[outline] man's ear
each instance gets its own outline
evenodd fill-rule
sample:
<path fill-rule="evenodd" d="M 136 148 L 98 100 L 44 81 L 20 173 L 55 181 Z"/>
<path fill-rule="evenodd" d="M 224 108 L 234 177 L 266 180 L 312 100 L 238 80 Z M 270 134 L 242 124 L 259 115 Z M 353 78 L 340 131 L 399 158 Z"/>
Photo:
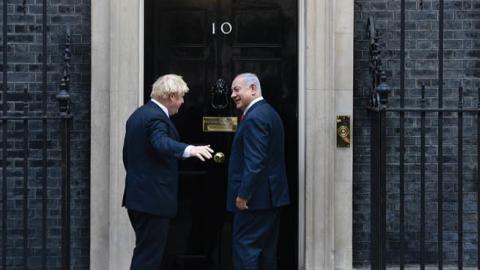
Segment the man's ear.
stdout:
<path fill-rule="evenodd" d="M 255 84 L 251 84 L 251 86 L 250 86 L 252 90 L 252 96 L 255 96 L 257 93 L 257 89 Z"/>

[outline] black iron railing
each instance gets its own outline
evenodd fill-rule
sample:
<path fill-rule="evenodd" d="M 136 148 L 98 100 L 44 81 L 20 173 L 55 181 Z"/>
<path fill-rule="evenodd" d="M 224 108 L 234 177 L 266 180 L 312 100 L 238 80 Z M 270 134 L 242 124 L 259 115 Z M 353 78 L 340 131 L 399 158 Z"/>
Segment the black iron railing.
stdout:
<path fill-rule="evenodd" d="M 43 0 L 43 13 L 42 25 L 43 45 L 41 59 L 42 64 L 41 79 L 42 98 L 40 111 L 32 112 L 28 109 L 32 101 L 28 100 L 29 93 L 26 85 L 23 92 L 24 100 L 9 100 L 10 93 L 8 85 L 16 82 L 9 82 L 8 41 L 8 0 L 3 0 L 3 57 L 2 104 L 3 108 L 0 115 L 2 154 L 1 201 L 2 205 L 1 224 L 1 269 L 32 269 L 51 269 L 56 265 L 61 269 L 70 269 L 70 135 L 73 116 L 70 111 L 70 62 L 71 58 L 70 45 L 70 35 L 67 31 L 64 58 L 64 70 L 59 92 L 56 96 L 59 107 L 59 112 L 48 112 L 48 106 L 49 94 L 47 90 L 47 68 L 48 62 L 47 39 L 47 0 Z M 52 240 L 48 237 L 58 239 L 54 229 L 48 228 L 52 223 L 47 220 L 56 218 L 60 210 L 61 232 L 59 244 L 61 251 L 61 256 L 52 253 Z M 56 175 L 52 172 L 52 168 L 60 171 L 61 191 L 60 203 L 56 203 L 57 198 L 49 197 L 51 189 L 50 185 Z M 19 228 L 11 222 L 13 214 L 18 216 L 18 198 L 22 199 L 21 216 L 22 222 Z M 39 233 L 41 237 L 39 246 L 32 247 L 31 232 Z M 19 189 L 10 185 L 19 179 L 22 183 L 21 196 L 18 196 Z M 41 205 L 40 210 L 33 210 L 30 205 L 33 201 Z M 33 182 L 40 182 L 41 189 L 37 187 L 33 190 L 29 185 Z M 59 262 L 47 263 L 50 257 L 61 257 Z M 33 158 L 30 144 L 36 144 L 35 151 L 37 155 Z M 19 112 L 17 108 L 18 104 L 23 104 L 23 112 Z M 23 146 L 15 146 L 11 141 L 22 142 Z M 31 126 L 36 126 L 36 133 L 32 134 Z M 20 260 L 18 249 L 23 250 L 21 256 Z M 11 112 L 12 104 L 15 104 L 15 110 Z M 22 240 L 18 241 L 19 229 Z M 31 221 L 39 218 L 40 222 Z M 54 153 L 61 152 L 59 157 Z M 27 2 L 23 1 L 24 9 Z M 53 221 L 54 227 L 59 226 Z M 17 170 L 21 166 L 21 173 Z M 18 98 L 17 92 L 14 97 Z M 33 163 L 35 168 L 30 167 Z M 31 260 L 34 255 L 35 259 Z"/>
<path fill-rule="evenodd" d="M 372 119 L 371 154 L 371 269 L 386 269 L 387 265 L 392 265 L 402 270 L 411 264 L 417 265 L 423 270 L 429 264 L 437 265 L 438 269 L 444 269 L 444 232 L 444 209 L 445 195 L 444 186 L 445 174 L 444 169 L 445 157 L 452 153 L 444 153 L 444 137 L 445 121 L 447 113 L 450 121 L 453 117 L 456 122 L 456 145 L 457 149 L 456 164 L 456 218 L 456 244 L 456 267 L 463 270 L 464 264 L 464 146 L 465 115 L 474 120 L 472 124 L 477 126 L 476 133 L 476 160 L 468 160 L 474 165 L 476 172 L 473 180 L 477 186 L 475 191 L 477 195 L 476 215 L 480 217 L 480 190 L 479 186 L 480 162 L 480 87 L 475 97 L 468 97 L 477 99 L 477 107 L 467 107 L 464 100 L 465 91 L 461 84 L 458 88 L 458 101 L 456 106 L 444 107 L 443 98 L 443 0 L 439 4 L 438 91 L 438 100 L 436 108 L 429 105 L 425 96 L 425 85 L 421 84 L 418 90 L 421 92 L 419 106 L 405 106 L 405 1 L 401 1 L 400 68 L 400 83 L 398 107 L 390 107 L 388 97 L 391 89 L 386 82 L 386 75 L 382 63 L 378 32 L 375 28 L 373 17 L 368 19 L 368 31 L 370 39 L 370 72 L 372 79 L 370 105 L 368 109 Z M 406 179 L 406 160 L 405 145 L 409 135 L 419 137 L 419 162 L 418 166 L 419 174 L 419 231 L 414 240 L 419 242 L 418 248 L 413 251 L 408 246 L 406 221 L 406 204 L 405 191 L 408 186 Z M 436 119 L 427 125 L 431 127 L 436 122 L 437 138 L 436 172 L 436 230 L 436 258 L 432 259 L 427 256 L 433 252 L 427 250 L 426 241 L 427 230 L 426 226 L 427 197 L 426 183 L 433 180 L 427 178 L 425 173 L 431 173 L 430 169 L 426 167 L 427 161 L 426 153 L 427 119 Z M 399 242 L 395 250 L 395 259 L 388 255 L 393 250 L 386 244 L 388 240 L 387 229 L 387 186 L 392 180 L 388 178 L 387 168 L 391 168 L 387 162 L 390 154 L 398 155 L 398 172 L 391 172 L 398 175 L 398 191 L 399 195 L 398 208 L 398 231 L 395 239 Z M 398 153 L 388 152 L 387 135 L 387 128 L 393 121 L 398 121 Z M 411 117 L 420 118 L 420 125 L 414 135 L 405 133 L 406 129 L 405 123 Z M 480 242 L 478 238 L 480 230 L 480 221 L 477 217 L 477 266 L 480 266 Z M 407 253 L 411 254 L 406 258 Z"/>
<path fill-rule="evenodd" d="M 463 235 L 464 192 L 463 181 L 464 174 L 463 147 L 464 114 L 470 114 L 476 116 L 477 132 L 477 141 L 480 141 L 480 102 L 476 108 L 464 108 L 462 100 L 463 92 L 463 87 L 459 87 L 459 99 L 457 108 L 425 108 L 425 87 L 422 86 L 422 108 L 407 107 L 403 108 L 390 108 L 386 106 L 370 107 L 369 110 L 372 114 L 372 160 L 371 205 L 372 217 L 371 221 L 372 269 L 385 269 L 387 264 L 387 249 L 385 243 L 387 238 L 386 229 L 387 216 L 386 211 L 387 194 L 386 187 L 389 180 L 386 173 L 387 167 L 387 121 L 391 121 L 391 118 L 387 118 L 387 113 L 405 114 L 406 112 L 420 114 L 420 127 L 418 132 L 420 139 L 420 230 L 419 238 L 420 244 L 418 260 L 421 269 L 425 269 L 426 263 L 426 253 L 425 240 L 426 230 L 425 226 L 426 190 L 425 186 L 426 180 L 426 148 L 425 144 L 426 132 L 426 115 L 438 114 L 439 121 L 438 132 L 444 129 L 442 115 L 446 113 L 457 113 L 457 183 L 458 187 L 457 194 L 457 228 L 458 232 L 457 243 L 458 269 L 463 269 L 463 252 L 464 248 Z M 405 129 L 401 121 L 400 127 L 399 170 L 400 207 L 399 236 L 399 263 L 400 269 L 404 269 L 405 265 L 404 257 L 407 247 L 405 236 L 405 163 Z M 439 135 L 437 142 L 438 155 L 437 160 L 438 167 L 437 192 L 437 223 L 438 232 L 437 237 L 437 262 L 439 269 L 443 269 L 443 249 L 444 245 L 443 238 L 444 229 L 443 224 L 443 151 L 443 141 Z M 476 180 L 480 174 L 479 167 L 480 148 L 477 144 Z M 480 213 L 480 203 L 477 207 L 477 213 Z M 480 231 L 480 222 L 477 223 L 478 231 Z M 480 196 L 480 191 L 477 189 L 477 196 Z M 480 97 L 480 87 L 477 93 Z M 393 265 L 398 262 L 388 262 Z"/>

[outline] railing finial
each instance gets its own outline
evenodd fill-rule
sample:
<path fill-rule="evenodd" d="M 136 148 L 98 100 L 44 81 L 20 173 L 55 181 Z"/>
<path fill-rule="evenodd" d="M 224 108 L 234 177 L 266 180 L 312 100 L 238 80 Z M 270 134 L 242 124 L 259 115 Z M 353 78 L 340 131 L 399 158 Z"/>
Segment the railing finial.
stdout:
<path fill-rule="evenodd" d="M 367 34 L 370 40 L 370 44 L 369 51 L 370 58 L 369 71 L 372 79 L 371 92 L 371 106 L 374 107 L 386 106 L 388 102 L 388 95 L 391 91 L 391 87 L 386 83 L 386 74 L 382 67 L 382 63 L 380 46 L 379 41 L 379 33 L 375 26 L 373 17 L 369 17 L 367 23 Z"/>

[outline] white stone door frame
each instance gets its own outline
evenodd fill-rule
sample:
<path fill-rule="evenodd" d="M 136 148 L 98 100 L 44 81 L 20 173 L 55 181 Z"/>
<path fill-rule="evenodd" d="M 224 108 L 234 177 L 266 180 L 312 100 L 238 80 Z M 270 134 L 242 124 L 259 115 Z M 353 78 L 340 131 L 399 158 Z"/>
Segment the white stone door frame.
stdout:
<path fill-rule="evenodd" d="M 352 269 L 352 148 L 342 149 L 336 148 L 336 115 L 353 115 L 353 0 L 298 0 L 299 44 L 299 204 L 299 269 Z M 124 183 L 124 172 L 121 155 L 125 122 L 131 112 L 143 102 L 143 0 L 104 0 L 91 2 L 92 22 L 92 83 L 91 106 L 91 173 L 90 270 L 117 270 L 128 269 L 132 253 L 134 237 L 125 210 L 120 206 Z"/>

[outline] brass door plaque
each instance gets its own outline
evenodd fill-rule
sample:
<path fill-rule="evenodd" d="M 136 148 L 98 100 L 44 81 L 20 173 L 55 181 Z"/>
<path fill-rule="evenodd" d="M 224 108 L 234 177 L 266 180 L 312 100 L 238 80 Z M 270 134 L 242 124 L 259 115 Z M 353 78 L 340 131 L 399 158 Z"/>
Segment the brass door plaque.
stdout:
<path fill-rule="evenodd" d="M 350 124 L 350 116 L 337 116 L 337 126 L 336 124 L 337 130 L 337 147 L 348 148 L 350 147 L 351 138 L 351 134 L 350 129 L 351 131 Z"/>
<path fill-rule="evenodd" d="M 203 117 L 203 132 L 234 132 L 237 130 L 238 122 L 238 118 L 236 117 Z"/>

